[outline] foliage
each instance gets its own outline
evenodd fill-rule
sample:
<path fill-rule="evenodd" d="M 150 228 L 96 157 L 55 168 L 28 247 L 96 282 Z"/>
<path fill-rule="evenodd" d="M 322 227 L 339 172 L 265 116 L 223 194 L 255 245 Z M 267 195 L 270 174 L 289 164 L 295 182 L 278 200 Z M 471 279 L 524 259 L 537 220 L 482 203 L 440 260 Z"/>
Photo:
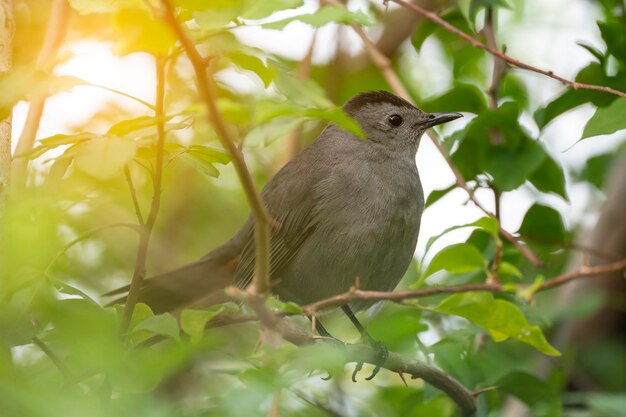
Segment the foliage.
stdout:
<path fill-rule="evenodd" d="M 232 156 L 221 146 L 196 85 L 188 61 L 157 0 L 70 0 L 71 16 L 67 42 L 103 42 L 119 55 L 142 54 L 166 61 L 164 114 L 159 117 L 154 104 L 139 99 L 141 111 L 109 104 L 81 126 L 39 140 L 30 152 L 14 156 L 31 161 L 26 179 L 17 177 L 13 200 L 3 219 L 0 261 L 0 416 L 189 416 L 324 415 L 337 408 L 337 415 L 452 416 L 460 413 L 451 397 L 419 381 L 407 381 L 406 387 L 397 375 L 384 371 L 373 381 L 349 382 L 351 370 L 341 349 L 324 343 L 299 348 L 261 333 L 255 321 L 219 327 L 220 320 L 252 314 L 246 305 L 229 303 L 157 315 L 145 304 L 137 304 L 125 333 L 122 306 L 107 306 L 100 294 L 129 283 L 137 256 L 138 212 L 146 214 L 153 201 L 159 151 L 163 155 L 162 202 L 149 248 L 148 276 L 195 259 L 233 234 L 244 221 L 248 208 L 232 167 Z M 537 416 L 624 416 L 624 367 L 615 366 L 594 380 L 600 393 L 568 393 L 566 384 L 575 364 L 570 361 L 575 345 L 557 345 L 551 331 L 557 324 L 592 314 L 599 306 L 598 300 L 557 309 L 547 294 L 535 295 L 538 286 L 563 272 L 578 225 L 566 223 L 560 210 L 572 198 L 572 185 L 602 189 L 614 151 L 590 157 L 571 173 L 540 138 L 547 127 L 583 104 L 594 108 L 579 141 L 626 130 L 626 99 L 595 91 L 567 89 L 540 106 L 530 99 L 535 92 L 516 70 L 503 73 L 496 104 L 490 102 L 492 57 L 429 21 L 420 19 L 406 47 L 392 59 L 396 69 L 405 57 L 435 41 L 452 72 L 452 83 L 437 97 L 423 97 L 417 88 L 409 88 L 425 111 L 463 111 L 468 123 L 442 138 L 451 160 L 471 189 L 491 192 L 499 199 L 525 189 L 538 201 L 525 211 L 516 234 L 548 267 L 533 264 L 500 231 L 499 220 L 489 215 L 467 224 L 449 218 L 449 228 L 429 240 L 420 262 L 412 264 L 401 285 L 413 289 L 481 283 L 496 277 L 507 291 L 495 294 L 475 291 L 406 300 L 406 305 L 387 303 L 368 325 L 373 337 L 383 340 L 390 349 L 438 366 L 470 390 L 498 386 L 478 397 L 477 416 L 498 415 L 506 409 L 508 395 L 518 398 Z M 335 63 L 320 64 L 303 80 L 300 63 L 243 42 L 240 29 L 285 31 L 296 22 L 318 28 L 330 25 L 377 27 L 387 12 L 375 1 L 359 11 L 332 4 L 310 12 L 300 0 L 261 1 L 245 0 L 175 0 L 177 14 L 190 38 L 207 60 L 209 73 L 217 80 L 217 107 L 243 150 L 258 187 L 265 183 L 275 170 L 274 160 L 285 160 L 285 136 L 298 130 L 307 142 L 330 122 L 364 139 L 360 126 L 340 108 L 341 101 L 357 92 L 386 86 L 377 67 L 353 68 L 340 56 Z M 0 120 L 20 101 L 94 86 L 86 81 L 37 69 L 36 57 L 50 13 L 35 0 L 20 1 L 32 18 L 17 17 L 15 67 L 0 77 Z M 590 60 L 575 79 L 626 91 L 626 28 L 620 1 L 604 0 L 598 29 L 607 48 L 582 44 Z M 474 0 L 448 3 L 441 17 L 466 33 L 481 40 L 484 11 L 517 13 L 524 1 Z M 329 318 L 331 331 L 345 341 L 357 338 L 344 320 Z M 458 186 L 433 191 L 426 201 L 432 211 Z M 302 317 L 301 307 L 272 300 L 270 307 Z M 436 245 L 461 229 L 468 237 L 434 251 Z M 606 365 L 600 357 L 584 362 L 591 376 Z M 601 345 L 613 357 L 624 357 L 625 345 Z M 239 87 L 236 76 L 246 77 L 255 87 L 253 94 Z M 419 74 L 400 74 L 407 85 L 417 85 Z M 158 145 L 159 126 L 167 137 L 162 149 Z M 582 408 L 581 415 L 568 411 L 571 404 Z M 546 355 L 555 356 L 544 370 Z M 59 59 L 71 59 L 65 49 Z M 308 322 L 292 319 L 306 329 Z M 320 380 L 328 371 L 332 381 Z"/>

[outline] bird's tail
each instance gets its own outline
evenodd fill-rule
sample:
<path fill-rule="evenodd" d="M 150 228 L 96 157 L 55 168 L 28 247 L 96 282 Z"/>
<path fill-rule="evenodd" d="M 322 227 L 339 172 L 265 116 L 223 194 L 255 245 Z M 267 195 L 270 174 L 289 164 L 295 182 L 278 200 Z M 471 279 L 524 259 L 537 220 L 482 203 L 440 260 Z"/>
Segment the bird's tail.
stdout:
<path fill-rule="evenodd" d="M 183 266 L 177 269 L 144 280 L 139 296 L 138 302 L 147 304 L 156 313 L 170 312 L 189 306 L 209 305 L 226 301 L 222 289 L 234 284 L 234 273 L 237 259 L 216 259 L 212 257 L 207 257 Z M 130 286 L 125 286 L 103 295 L 106 297 L 123 295 L 109 304 L 124 303 Z"/>

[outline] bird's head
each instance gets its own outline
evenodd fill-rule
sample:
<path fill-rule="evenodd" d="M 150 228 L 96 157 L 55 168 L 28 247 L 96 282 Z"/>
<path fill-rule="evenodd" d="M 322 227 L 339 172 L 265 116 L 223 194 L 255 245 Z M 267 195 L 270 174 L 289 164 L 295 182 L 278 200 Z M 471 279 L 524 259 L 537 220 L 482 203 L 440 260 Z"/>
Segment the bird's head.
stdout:
<path fill-rule="evenodd" d="M 358 122 L 366 135 L 368 140 L 386 146 L 394 148 L 403 147 L 403 145 L 417 145 L 422 134 L 429 128 L 462 117 L 460 113 L 426 113 L 417 108 L 407 101 L 386 91 L 372 91 L 357 95 L 348 101 L 343 107 L 346 112 Z"/>

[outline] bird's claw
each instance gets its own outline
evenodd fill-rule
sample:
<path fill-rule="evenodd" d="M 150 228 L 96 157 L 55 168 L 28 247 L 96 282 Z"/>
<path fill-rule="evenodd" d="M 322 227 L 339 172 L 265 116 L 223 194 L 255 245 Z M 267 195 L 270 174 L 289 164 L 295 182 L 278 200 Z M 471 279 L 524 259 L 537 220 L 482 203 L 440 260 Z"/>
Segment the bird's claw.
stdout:
<path fill-rule="evenodd" d="M 367 334 L 367 343 L 375 350 L 376 354 L 375 368 L 374 369 L 369 377 L 365 378 L 368 381 L 373 379 L 379 372 L 382 366 L 385 362 L 389 355 L 389 351 L 385 344 L 381 341 L 376 340 L 371 337 Z M 363 362 L 358 362 L 352 375 L 352 381 L 356 383 L 356 377 L 357 373 L 361 370 L 363 366 Z"/>

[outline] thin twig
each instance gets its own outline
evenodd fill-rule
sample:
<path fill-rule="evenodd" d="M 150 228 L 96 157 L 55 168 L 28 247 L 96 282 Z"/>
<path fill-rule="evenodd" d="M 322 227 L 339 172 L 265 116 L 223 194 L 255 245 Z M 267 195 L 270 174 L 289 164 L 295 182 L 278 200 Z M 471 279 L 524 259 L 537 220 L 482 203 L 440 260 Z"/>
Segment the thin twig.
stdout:
<path fill-rule="evenodd" d="M 135 189 L 129 167 L 127 164 L 124 168 L 124 173 L 129 189 L 129 190 L 137 218 L 140 225 L 144 225 L 145 224 L 141 210 L 136 193 L 136 189 Z"/>
<path fill-rule="evenodd" d="M 50 347 L 37 336 L 33 336 L 32 339 L 33 343 L 50 359 L 60 372 L 63 376 L 66 381 L 71 380 L 72 378 L 72 374 L 68 367 L 64 364 L 62 360 L 58 357 Z"/>
<path fill-rule="evenodd" d="M 141 227 L 137 225 L 129 223 L 114 223 L 96 227 L 83 233 L 63 246 L 52 259 L 48 264 L 45 270 L 44 275 L 49 277 L 52 268 L 60 257 L 66 253 L 70 248 L 86 238 L 103 230 L 113 228 L 119 227 L 123 227 L 128 228 L 140 234 L 141 234 Z"/>
<path fill-rule="evenodd" d="M 290 388 L 290 391 L 294 393 L 298 397 L 307 403 L 313 406 L 318 408 L 323 411 L 327 414 L 332 417 L 345 417 L 345 415 L 330 404 L 325 403 L 314 397 L 302 391 L 295 388 Z"/>
<path fill-rule="evenodd" d="M 553 71 L 541 69 L 522 62 L 486 45 L 447 22 L 441 18 L 436 14 L 426 10 L 416 4 L 407 2 L 403 0 L 384 0 L 391 1 L 415 12 L 430 20 L 439 26 L 463 39 L 468 42 L 474 47 L 482 49 L 513 66 L 519 68 L 527 70 L 552 78 L 573 89 L 582 89 L 602 92 L 616 95 L 622 97 L 626 97 L 626 93 L 606 86 L 602 86 L 583 83 L 567 79 L 554 73 Z"/>
<path fill-rule="evenodd" d="M 126 301 L 124 308 L 123 317 L 121 325 L 121 332 L 125 333 L 131 320 L 134 308 L 139 298 L 139 295 L 143 281 L 146 275 L 146 267 L 147 257 L 150 240 L 160 207 L 162 190 L 162 180 L 164 145 L 166 140 L 164 109 L 165 83 L 165 68 L 167 61 L 163 56 L 156 59 L 156 92 L 155 115 L 157 132 L 156 157 L 153 184 L 153 191 L 150 209 L 147 220 L 142 226 L 142 231 L 136 257 L 134 271 Z"/>
<path fill-rule="evenodd" d="M 254 215 L 255 223 L 255 275 L 253 285 L 248 288 L 261 294 L 267 294 L 270 288 L 269 279 L 269 223 L 273 223 L 260 196 L 257 192 L 253 179 L 247 167 L 243 156 L 217 107 L 214 81 L 207 73 L 207 60 L 202 57 L 178 20 L 171 0 L 162 0 L 163 10 L 162 17 L 171 28 L 182 45 L 189 60 L 193 67 L 196 77 L 198 91 L 202 100 L 209 110 L 208 115 L 209 121 L 215 130 L 222 145 L 232 156 L 234 166 Z"/>

